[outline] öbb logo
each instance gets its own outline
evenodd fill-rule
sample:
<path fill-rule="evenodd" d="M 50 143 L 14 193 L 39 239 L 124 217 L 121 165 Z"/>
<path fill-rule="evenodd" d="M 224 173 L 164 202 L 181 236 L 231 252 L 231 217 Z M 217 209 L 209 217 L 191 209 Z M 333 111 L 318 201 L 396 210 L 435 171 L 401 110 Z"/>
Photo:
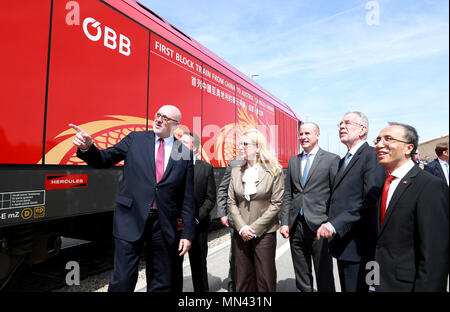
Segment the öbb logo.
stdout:
<path fill-rule="evenodd" d="M 100 26 L 101 23 L 90 17 L 86 17 L 83 22 L 83 30 L 85 34 L 90 40 L 94 41 L 98 41 L 102 36 L 102 29 Z M 117 36 L 116 32 L 112 29 L 105 25 L 104 28 L 104 46 L 109 48 L 113 50 L 117 48 Z M 125 35 L 119 34 L 119 53 L 124 55 L 129 56 L 131 52 L 130 46 L 131 42 Z M 93 35 L 89 32 L 88 27 L 89 24 L 92 24 L 92 27 L 97 29 L 96 35 Z"/>
<path fill-rule="evenodd" d="M 103 42 L 104 46 L 110 49 L 114 50 L 118 47 L 118 52 L 128 57 L 131 53 L 131 42 L 129 38 L 119 33 L 119 39 L 115 30 L 105 25 L 104 24 L 103 30 L 100 22 L 95 19 L 91 17 L 86 17 L 83 21 L 82 27 L 83 31 L 87 38 L 94 42 L 100 40 L 103 36 Z M 66 3 L 66 9 L 71 11 L 66 14 L 66 24 L 70 26 L 75 25 L 80 25 L 80 7 L 77 1 L 70 1 Z"/>

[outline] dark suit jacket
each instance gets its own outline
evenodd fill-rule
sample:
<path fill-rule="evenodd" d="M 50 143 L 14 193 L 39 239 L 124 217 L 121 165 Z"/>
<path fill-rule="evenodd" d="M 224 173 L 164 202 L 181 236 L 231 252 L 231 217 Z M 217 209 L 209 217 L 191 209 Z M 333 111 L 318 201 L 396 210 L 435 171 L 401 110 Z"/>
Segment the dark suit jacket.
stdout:
<path fill-rule="evenodd" d="M 216 200 L 216 188 L 213 171 L 213 166 L 210 164 L 201 160 L 197 159 L 194 166 L 194 192 L 196 212 L 196 216 L 199 222 L 199 228 L 206 231 L 209 223 L 209 215 L 211 211 L 214 207 Z"/>
<path fill-rule="evenodd" d="M 217 192 L 217 212 L 219 217 L 228 216 L 228 220 L 231 226 L 231 227 L 235 227 L 233 222 L 227 206 L 228 192 L 229 185 L 231 178 L 231 172 L 233 167 L 240 165 L 244 163 L 244 159 L 233 159 L 229 161 L 225 173 L 219 186 Z"/>
<path fill-rule="evenodd" d="M 446 184 L 447 182 L 445 175 L 439 162 L 439 160 L 437 157 L 435 160 L 425 165 L 424 170 L 439 178 L 445 182 Z"/>
<path fill-rule="evenodd" d="M 303 153 L 296 155 L 289 159 L 287 174 L 285 180 L 285 190 L 283 200 L 283 205 L 280 214 L 281 225 L 287 225 L 292 228 L 299 214 L 300 208 L 303 208 L 304 216 L 307 223 L 311 230 L 315 232 L 322 223 L 328 220 L 329 201 L 332 187 L 340 159 L 338 155 L 325 151 L 319 148 L 308 174 L 305 185 L 303 185 L 302 180 L 301 162 Z"/>
<path fill-rule="evenodd" d="M 376 291 L 445 291 L 449 266 L 449 200 L 447 184 L 433 176 L 421 170 L 418 166 L 414 166 L 401 181 L 393 194 L 386 211 L 385 217 L 381 229 L 378 225 L 378 234 L 375 258 L 380 268 L 380 285 L 375 286 Z M 380 220 L 380 203 L 378 209 L 378 220 Z"/>
<path fill-rule="evenodd" d="M 137 241 L 143 234 L 150 207 L 155 199 L 157 206 L 162 230 L 170 245 L 174 242 L 177 223 L 177 216 L 181 215 L 184 221 L 181 237 L 192 240 L 195 234 L 194 214 L 195 216 L 193 181 L 193 169 L 192 152 L 183 145 L 179 140 L 175 140 L 169 160 L 163 176 L 160 181 L 156 184 L 155 165 L 155 135 L 153 131 L 143 131 L 139 132 L 132 132 L 115 145 L 104 150 L 100 150 L 93 145 L 85 152 L 77 151 L 77 156 L 85 161 L 90 165 L 97 168 L 108 168 L 125 159 L 123 170 L 123 177 L 114 212 L 113 235 L 118 238 L 131 242 Z"/>
<path fill-rule="evenodd" d="M 353 156 L 350 161 L 345 170 L 340 170 L 344 162 L 344 158 L 340 161 L 339 168 L 334 181 L 330 202 L 329 217 L 329 221 L 334 227 L 337 233 L 329 240 L 329 247 L 332 255 L 339 260 L 359 262 L 363 259 L 373 259 L 375 249 L 376 233 L 376 205 L 381 194 L 386 176 L 386 169 L 378 164 L 377 157 L 374 148 L 364 143 Z"/>

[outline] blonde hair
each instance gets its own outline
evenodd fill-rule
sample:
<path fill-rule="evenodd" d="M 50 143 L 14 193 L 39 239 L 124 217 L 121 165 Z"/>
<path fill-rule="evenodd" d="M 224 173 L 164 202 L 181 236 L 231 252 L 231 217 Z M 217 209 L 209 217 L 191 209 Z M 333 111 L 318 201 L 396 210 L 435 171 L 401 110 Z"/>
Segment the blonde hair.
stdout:
<path fill-rule="evenodd" d="M 260 149 L 258 153 L 258 163 L 268 170 L 274 175 L 275 175 L 282 171 L 282 167 L 275 156 L 271 153 L 266 137 L 258 130 L 254 128 L 246 129 L 243 136 L 247 137 Z M 243 164 L 246 165 L 246 163 Z"/>

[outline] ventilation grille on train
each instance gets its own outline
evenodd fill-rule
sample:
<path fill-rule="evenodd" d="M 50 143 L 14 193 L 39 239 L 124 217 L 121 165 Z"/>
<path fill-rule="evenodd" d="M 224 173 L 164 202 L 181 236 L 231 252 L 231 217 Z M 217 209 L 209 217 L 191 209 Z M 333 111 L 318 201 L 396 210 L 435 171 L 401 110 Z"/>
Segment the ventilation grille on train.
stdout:
<path fill-rule="evenodd" d="M 174 26 L 170 24 L 169 24 L 172 28 L 185 37 L 190 40 L 192 39 L 187 35 L 178 29 Z"/>
<path fill-rule="evenodd" d="M 142 4 L 137 1 L 135 2 L 142 8 L 148 12 L 161 21 L 161 22 L 165 23 L 167 22 L 154 12 Z M 169 23 L 170 26 L 176 31 L 186 38 L 190 40 L 192 40 L 190 37 L 183 32 L 181 31 L 177 28 Z"/>
<path fill-rule="evenodd" d="M 165 23 L 165 22 L 161 17 L 151 10 L 149 9 L 148 8 L 137 1 L 135 2 L 142 8 L 157 18 L 162 22 Z"/>

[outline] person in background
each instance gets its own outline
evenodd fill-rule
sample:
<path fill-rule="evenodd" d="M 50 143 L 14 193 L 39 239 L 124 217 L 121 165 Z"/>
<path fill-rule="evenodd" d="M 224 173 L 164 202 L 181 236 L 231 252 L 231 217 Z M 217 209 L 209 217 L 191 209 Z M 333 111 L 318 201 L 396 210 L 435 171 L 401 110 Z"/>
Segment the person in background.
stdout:
<path fill-rule="evenodd" d="M 317 231 L 317 238 L 323 237 L 330 238 L 329 243 L 330 252 L 337 260 L 341 288 L 343 292 L 368 292 L 368 286 L 365 280 L 365 267 L 368 262 L 373 260 L 375 251 L 376 231 L 376 203 L 380 196 L 386 174 L 385 168 L 378 163 L 375 151 L 366 141 L 369 125 L 367 117 L 362 112 L 350 112 L 345 114 L 338 126 L 340 139 L 342 143 L 346 145 L 348 151 L 344 158 L 340 160 L 338 171 L 333 184 L 329 212 L 329 220 L 321 225 Z"/>
<path fill-rule="evenodd" d="M 447 183 L 447 187 L 449 184 L 449 143 L 440 143 L 436 145 L 435 150 L 437 157 L 434 161 L 429 162 L 424 169 L 425 170 Z"/>
<path fill-rule="evenodd" d="M 194 221 L 195 213 L 193 189 L 193 153 L 172 135 L 181 121 L 181 113 L 177 107 L 165 104 L 156 112 L 152 131 L 131 132 L 117 144 L 104 150 L 99 150 L 93 143 L 92 139 L 85 131 L 73 124 L 68 125 L 77 131 L 73 144 L 78 147 L 77 156 L 91 166 L 98 168 L 110 168 L 124 159 L 123 177 L 114 212 L 113 234 L 115 239 L 114 262 L 114 269 L 109 285 L 108 292 L 130 292 L 134 291 L 138 276 L 138 265 L 144 246 L 147 258 L 146 265 L 147 291 L 170 291 L 173 254 L 178 246 L 179 255 L 185 254 L 189 249 L 195 234 L 195 226 Z M 174 245 L 178 214 L 182 216 L 184 222 L 178 245 Z"/>
<path fill-rule="evenodd" d="M 383 128 L 374 142 L 379 163 L 387 168 L 389 174 L 384 184 L 382 196 L 378 208 L 378 234 L 376 246 L 375 259 L 379 266 L 379 284 L 374 286 L 376 292 L 392 292 L 396 291 L 413 292 L 446 292 L 449 263 L 449 197 L 447 185 L 440 179 L 418 168 L 411 159 L 418 145 L 418 136 L 416 131 L 413 127 L 404 124 L 391 122 L 387 128 Z"/>
<path fill-rule="evenodd" d="M 421 155 L 419 150 L 417 150 L 414 155 L 413 160 L 419 167 L 419 168 L 423 170 L 425 166 L 425 162 L 422 160 L 421 159 Z"/>
<path fill-rule="evenodd" d="M 207 268 L 208 238 L 208 228 L 210 221 L 210 212 L 214 207 L 216 200 L 216 188 L 212 165 L 200 159 L 200 140 L 197 134 L 185 131 L 179 140 L 194 153 L 194 192 L 196 216 L 196 232 L 189 251 L 189 259 L 194 292 L 209 292 L 209 288 Z M 174 274 L 173 290 L 180 292 L 183 290 L 183 255 L 179 256 L 175 255 L 176 259 L 175 263 Z"/>
<path fill-rule="evenodd" d="M 275 262 L 276 240 L 276 232 L 279 227 L 278 214 L 281 208 L 284 186 L 284 180 L 281 166 L 269 150 L 267 141 L 264 135 L 258 131 L 253 129 L 244 132 L 241 141 L 244 151 L 244 164 L 232 169 L 228 193 L 228 206 L 235 228 L 233 236 L 235 257 L 235 272 L 236 292 L 272 292 L 276 291 L 276 269 Z"/>
<path fill-rule="evenodd" d="M 231 177 L 231 172 L 234 167 L 242 165 L 245 160 L 238 158 L 229 161 L 225 173 L 219 186 L 217 192 L 217 212 L 223 225 L 230 228 L 231 240 L 229 256 L 229 269 L 227 290 L 230 292 L 235 292 L 236 290 L 234 275 L 235 266 L 234 265 L 234 242 L 233 237 L 234 225 L 227 207 L 228 194 L 228 190 Z"/>
<path fill-rule="evenodd" d="M 297 290 L 304 292 L 313 292 L 313 279 L 311 261 L 313 259 L 318 292 L 335 292 L 331 254 L 328 253 L 328 239 L 316 240 L 316 231 L 321 224 L 329 219 L 327 215 L 332 185 L 337 171 L 340 158 L 336 155 L 323 150 L 319 146 L 320 129 L 317 124 L 310 122 L 301 124 L 299 137 L 303 152 L 289 159 L 287 175 L 285 179 L 285 187 L 282 210 L 280 214 L 281 224 L 280 232 L 284 238 L 289 238 L 296 280 Z"/>

